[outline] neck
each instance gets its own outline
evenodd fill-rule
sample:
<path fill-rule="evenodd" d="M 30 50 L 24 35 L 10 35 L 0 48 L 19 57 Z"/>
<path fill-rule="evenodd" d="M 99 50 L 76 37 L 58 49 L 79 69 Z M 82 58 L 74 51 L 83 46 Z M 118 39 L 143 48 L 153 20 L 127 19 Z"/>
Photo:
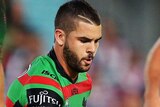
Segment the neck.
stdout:
<path fill-rule="evenodd" d="M 62 66 L 65 72 L 72 80 L 73 81 L 75 81 L 77 79 L 78 75 L 78 73 L 74 71 L 70 68 L 66 62 L 66 61 L 63 55 L 63 49 L 62 51 L 61 47 L 54 46 L 55 53 L 57 58 L 59 62 Z"/>

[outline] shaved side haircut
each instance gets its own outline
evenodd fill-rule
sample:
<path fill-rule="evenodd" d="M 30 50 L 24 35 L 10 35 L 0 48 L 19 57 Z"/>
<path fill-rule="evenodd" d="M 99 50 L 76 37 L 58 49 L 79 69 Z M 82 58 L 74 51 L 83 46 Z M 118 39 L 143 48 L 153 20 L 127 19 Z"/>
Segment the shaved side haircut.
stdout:
<path fill-rule="evenodd" d="M 55 29 L 61 29 L 67 34 L 68 34 L 72 31 L 76 29 L 77 21 L 81 21 L 80 20 L 85 22 L 88 23 L 92 24 L 99 25 L 101 24 L 99 15 L 98 15 L 97 11 L 90 6 L 85 0 L 73 0 L 71 1 L 66 3 L 60 7 L 57 13 L 55 20 Z"/>

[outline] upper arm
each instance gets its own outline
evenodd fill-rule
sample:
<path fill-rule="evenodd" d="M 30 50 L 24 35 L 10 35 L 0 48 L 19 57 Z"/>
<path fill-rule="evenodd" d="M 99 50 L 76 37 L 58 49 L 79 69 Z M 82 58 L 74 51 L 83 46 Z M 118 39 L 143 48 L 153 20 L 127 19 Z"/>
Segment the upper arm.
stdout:
<path fill-rule="evenodd" d="M 10 88 L 8 93 L 6 103 L 6 107 L 10 107 L 17 106 L 15 107 L 30 106 L 37 106 L 54 107 L 62 107 L 63 103 L 63 98 L 62 91 L 56 88 L 57 87 L 53 85 L 53 86 L 45 84 L 38 83 L 24 84 L 20 82 L 22 81 L 16 81 L 17 83 L 14 82 Z"/>
<path fill-rule="evenodd" d="M 19 98 L 23 87 L 17 79 L 16 80 L 15 79 L 9 88 L 6 99 L 6 107 L 12 107 L 18 104 L 19 104 Z M 19 107 L 18 105 L 17 107 Z"/>

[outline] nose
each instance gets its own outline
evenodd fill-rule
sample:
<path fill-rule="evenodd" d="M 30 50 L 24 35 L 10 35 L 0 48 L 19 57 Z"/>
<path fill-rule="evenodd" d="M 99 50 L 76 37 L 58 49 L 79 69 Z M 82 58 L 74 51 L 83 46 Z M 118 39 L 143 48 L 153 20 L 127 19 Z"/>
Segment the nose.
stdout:
<path fill-rule="evenodd" d="M 95 53 L 97 48 L 96 44 L 94 42 L 90 42 L 88 45 L 87 49 L 87 53 Z"/>

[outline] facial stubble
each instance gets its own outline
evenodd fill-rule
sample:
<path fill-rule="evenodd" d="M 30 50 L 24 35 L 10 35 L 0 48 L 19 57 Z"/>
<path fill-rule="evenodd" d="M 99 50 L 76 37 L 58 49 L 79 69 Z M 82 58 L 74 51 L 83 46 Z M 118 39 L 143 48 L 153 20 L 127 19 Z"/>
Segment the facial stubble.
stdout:
<path fill-rule="evenodd" d="M 71 51 L 69 48 L 68 44 L 66 42 L 63 50 L 63 54 L 67 64 L 72 71 L 75 72 L 82 73 L 83 72 L 87 72 L 88 71 L 90 67 L 86 70 L 85 70 L 81 67 L 81 63 L 80 63 L 82 59 L 80 60 L 78 60 L 78 57 L 75 52 Z"/>

